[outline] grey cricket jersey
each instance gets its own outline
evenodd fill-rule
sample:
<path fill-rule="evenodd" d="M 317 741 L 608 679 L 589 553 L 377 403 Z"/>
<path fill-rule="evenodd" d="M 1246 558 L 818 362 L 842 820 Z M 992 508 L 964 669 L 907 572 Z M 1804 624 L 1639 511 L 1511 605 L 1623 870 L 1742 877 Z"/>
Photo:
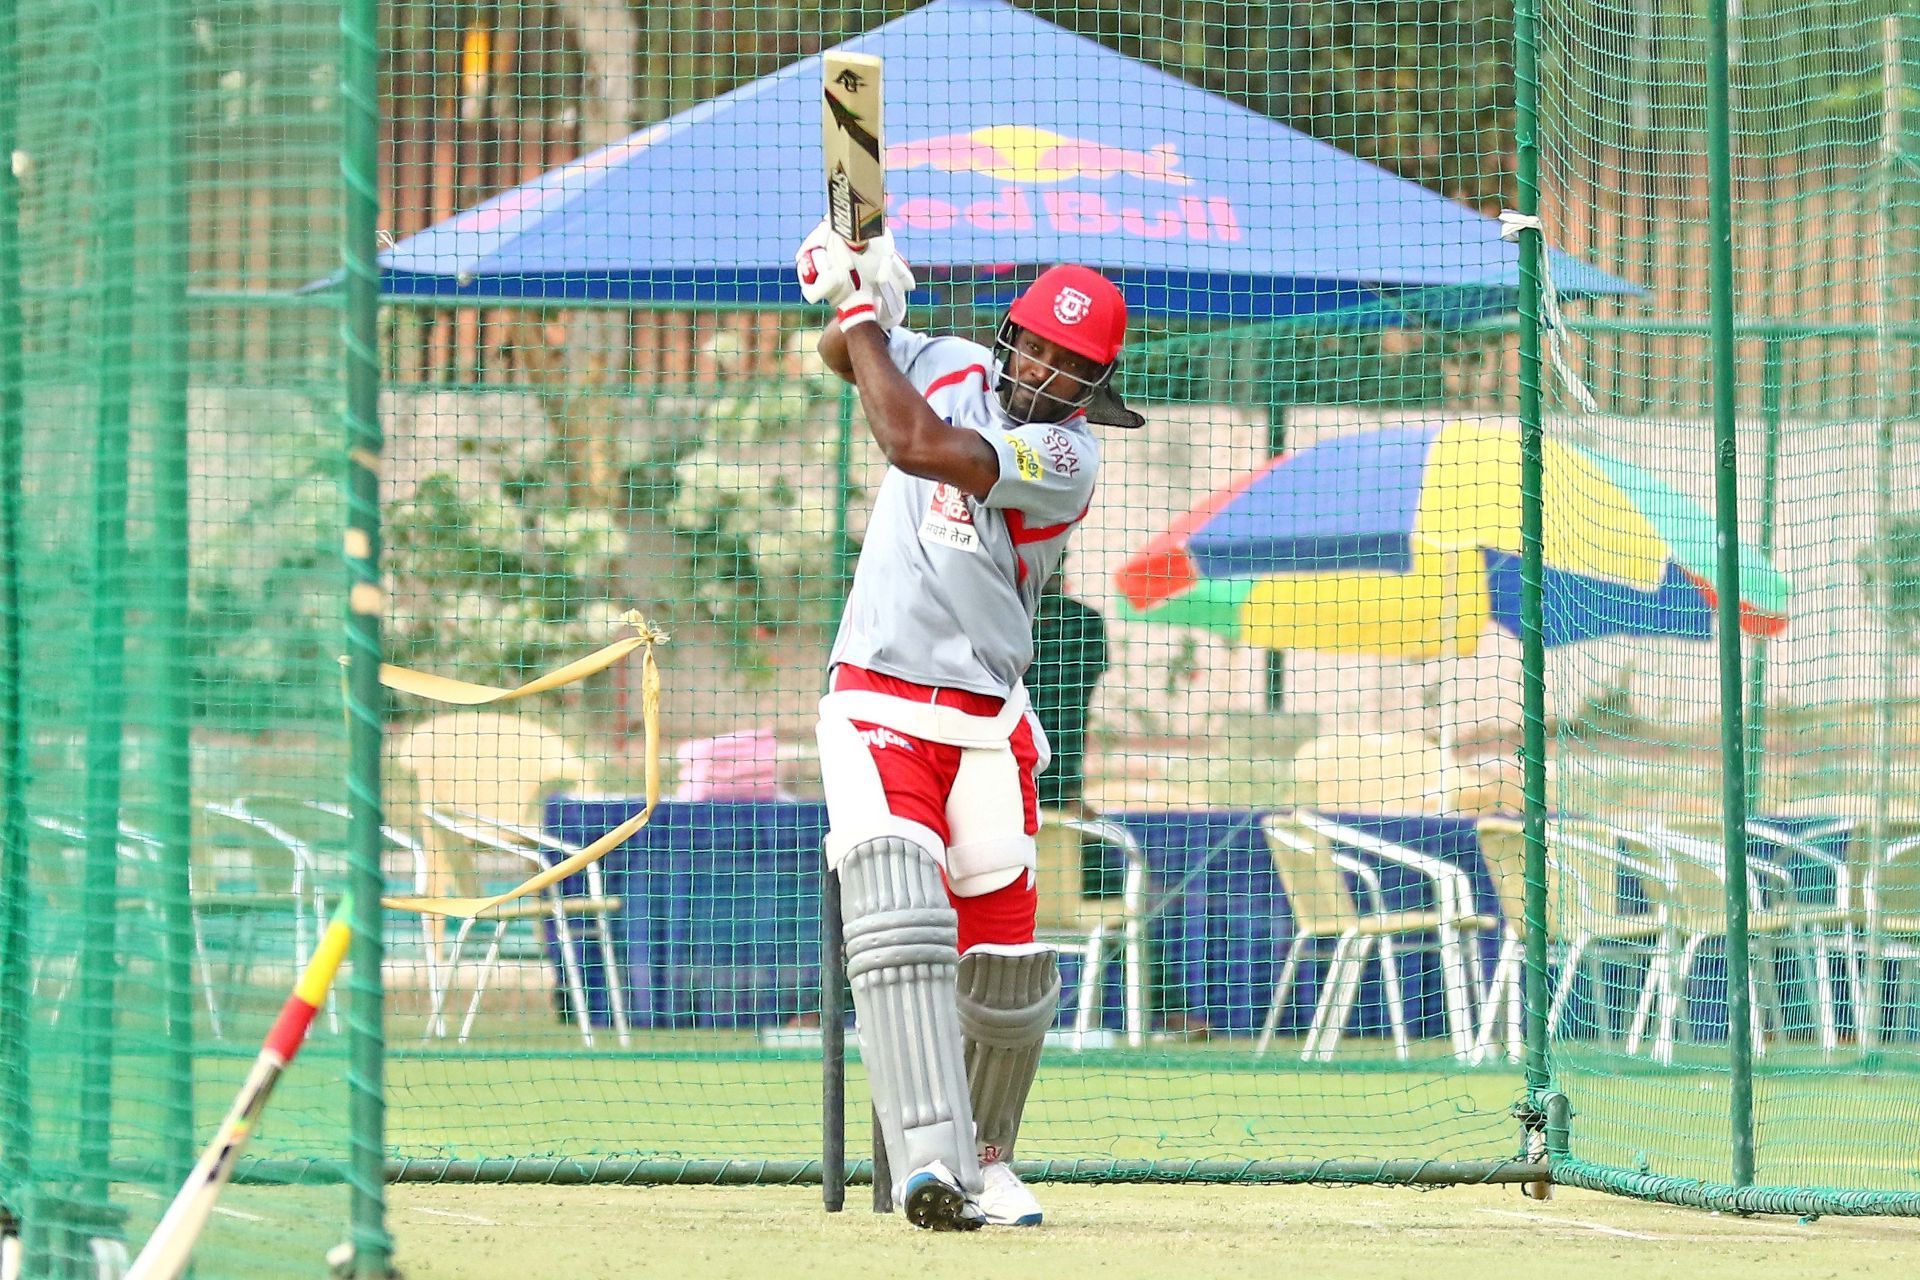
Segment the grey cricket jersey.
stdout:
<path fill-rule="evenodd" d="M 1063 557 L 1071 532 L 1088 510 L 1099 462 L 1098 444 L 1080 413 L 1061 423 L 1015 424 L 992 393 L 1000 372 L 991 352 L 976 343 L 953 337 L 929 337 L 897 327 L 888 338 L 893 361 L 944 420 L 979 433 L 999 455 L 999 479 L 983 502 L 944 483 L 914 477 L 890 466 L 879 490 L 830 662 L 852 664 L 918 683 L 1008 697 L 1032 660 L 1032 622 L 1040 591 Z"/>

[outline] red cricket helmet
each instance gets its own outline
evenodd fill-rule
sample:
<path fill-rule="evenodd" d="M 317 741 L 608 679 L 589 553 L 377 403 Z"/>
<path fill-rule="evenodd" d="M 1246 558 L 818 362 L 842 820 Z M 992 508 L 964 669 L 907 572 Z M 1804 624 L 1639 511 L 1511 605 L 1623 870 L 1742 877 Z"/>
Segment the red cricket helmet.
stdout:
<path fill-rule="evenodd" d="M 1081 265 L 1058 265 L 1047 270 L 1013 302 L 1008 317 L 1014 324 L 1104 366 L 1115 362 L 1124 344 L 1127 319 L 1126 305 L 1117 287 L 1099 272 Z"/>
<path fill-rule="evenodd" d="M 1012 327 L 1031 332 L 1102 366 L 1103 371 L 1091 388 L 1085 406 L 1089 422 L 1136 429 L 1144 424 L 1142 416 L 1125 406 L 1112 383 L 1117 361 L 1126 337 L 1127 307 L 1119 289 L 1101 273 L 1083 265 L 1059 265 L 1046 270 L 1013 302 L 1002 325 L 998 346 L 1010 347 Z"/>

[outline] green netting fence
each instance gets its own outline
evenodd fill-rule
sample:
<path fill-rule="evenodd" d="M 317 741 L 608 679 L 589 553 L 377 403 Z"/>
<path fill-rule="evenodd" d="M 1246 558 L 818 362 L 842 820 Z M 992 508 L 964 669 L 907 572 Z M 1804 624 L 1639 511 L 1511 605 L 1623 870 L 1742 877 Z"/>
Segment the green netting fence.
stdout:
<path fill-rule="evenodd" d="M 386 1263 L 385 1180 L 837 1182 L 869 1172 L 864 1076 L 848 1052 L 845 1152 L 822 1140 L 822 1079 L 846 1009 L 821 946 L 821 784 L 811 724 L 841 603 L 885 464 L 780 271 L 818 205 L 813 108 L 756 116 L 843 40 L 889 42 L 889 125 L 895 231 L 926 280 L 909 325 L 989 343 L 1013 288 L 1067 247 L 1125 283 L 1135 318 L 1120 385 L 1148 428 L 1102 432 L 1102 479 L 1060 582 L 1042 594 L 1030 687 L 1063 759 L 1039 786 L 1055 822 L 1042 834 L 1043 917 L 1062 947 L 1068 986 L 1019 1153 L 1036 1177 L 1103 1180 L 1558 1181 L 1742 1211 L 1914 1213 L 1920 1197 L 1906 1132 L 1920 1107 L 1920 795 L 1915 795 L 1920 445 L 1920 22 L 1874 3 L 1538 3 L 1000 4 L 358 3 L 0 0 L 0 819 L 0 1203 L 23 1234 L 29 1275 L 101 1274 L 147 1234 L 229 1100 L 328 910 L 357 883 L 357 948 L 199 1250 L 197 1275 L 315 1274 L 342 1240 L 369 1276 Z M 493 892 L 614 827 L 645 803 L 646 719 L 637 659 L 502 709 L 456 710 L 379 688 L 379 662 L 508 687 L 618 639 L 628 609 L 660 626 L 666 798 L 645 832 L 526 911 L 472 926 L 373 907 L 378 894 Z M 1206 578 L 1181 520 L 1280 457 L 1278 532 L 1238 576 Z"/>

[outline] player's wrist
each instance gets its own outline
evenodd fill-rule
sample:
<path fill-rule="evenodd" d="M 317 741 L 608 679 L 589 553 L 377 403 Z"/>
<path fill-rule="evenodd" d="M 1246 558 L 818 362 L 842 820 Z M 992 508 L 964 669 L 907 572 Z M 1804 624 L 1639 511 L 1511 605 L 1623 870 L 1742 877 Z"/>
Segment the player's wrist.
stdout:
<path fill-rule="evenodd" d="M 842 301 L 836 309 L 836 317 L 843 335 L 862 325 L 872 325 L 879 329 L 878 308 L 874 299 L 857 291 Z"/>

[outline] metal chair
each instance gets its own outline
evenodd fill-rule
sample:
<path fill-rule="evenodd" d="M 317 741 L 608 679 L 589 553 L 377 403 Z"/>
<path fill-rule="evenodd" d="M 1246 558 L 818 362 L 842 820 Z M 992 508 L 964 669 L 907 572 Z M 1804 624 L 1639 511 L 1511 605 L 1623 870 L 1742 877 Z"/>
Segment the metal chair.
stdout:
<path fill-rule="evenodd" d="M 304 845 L 320 879 L 340 881 L 346 876 L 350 810 L 344 803 L 272 794 L 252 794 L 227 802 L 227 806 L 237 820 L 257 822 L 269 836 L 292 836 Z M 422 896 L 429 892 L 429 863 L 425 847 L 409 833 L 387 823 L 380 830 L 383 848 L 405 858 L 414 893 Z M 430 1002 L 441 1000 L 441 967 L 433 930 L 426 927 L 427 916 L 418 916 Z"/>
<path fill-rule="evenodd" d="M 1822 823 L 1796 833 L 1766 819 L 1750 818 L 1746 825 L 1746 845 L 1749 861 L 1764 864 L 1757 887 L 1770 893 L 1765 922 L 1778 928 L 1767 931 L 1791 935 L 1799 945 L 1795 949 L 1805 968 L 1806 985 L 1822 1052 L 1829 1057 L 1838 1049 L 1837 1013 L 1831 959 L 1837 949 L 1851 992 L 1862 991 L 1861 961 L 1854 933 L 1859 905 L 1856 870 L 1845 856 L 1822 848 L 1819 841 L 1848 829 L 1847 821 Z M 1673 830 L 1701 841 L 1709 861 L 1724 858 L 1726 841 L 1723 824 L 1716 819 L 1666 819 L 1649 829 L 1651 835 Z M 1820 873 L 1809 884 L 1808 870 Z"/>
<path fill-rule="evenodd" d="M 1625 950 L 1648 957 L 1650 979 L 1652 949 L 1662 935 L 1659 917 L 1629 912 L 1620 904 L 1622 882 L 1642 883 L 1662 874 L 1656 864 L 1623 849 L 1618 834 L 1601 822 L 1576 819 L 1549 819 L 1545 827 L 1548 882 L 1546 925 L 1549 960 L 1558 951 L 1559 980 L 1550 1000 L 1547 1027 L 1557 1033 L 1583 968 L 1603 949 Z M 1481 997 L 1482 1015 L 1476 1049 L 1482 1053 L 1490 1047 L 1502 1010 L 1505 1014 L 1506 1052 L 1512 1061 L 1521 1058 L 1524 998 L 1525 845 L 1522 823 L 1511 818 L 1487 817 L 1475 824 L 1480 850 L 1498 894 L 1504 925 L 1501 950 Z M 1601 1030 L 1612 1030 L 1599 971 L 1591 975 Z"/>
<path fill-rule="evenodd" d="M 1920 994 L 1920 835 L 1909 834 L 1890 843 L 1879 856 L 1871 859 L 1863 886 L 1859 924 L 1871 946 L 1865 983 L 1855 987 L 1862 1010 L 1857 1021 L 1863 1046 L 1871 1047 L 1891 1031 L 1892 1016 L 1906 1011 L 1900 1030 L 1920 1036 L 1920 1026 L 1914 1025 L 1910 1015 Z M 1878 996 L 1886 990 L 1889 961 L 1899 963 L 1891 1000 L 1882 1008 Z M 1865 997 L 1869 987 L 1874 994 L 1872 1000 Z"/>
<path fill-rule="evenodd" d="M 616 960 L 611 917 L 621 909 L 621 900 L 606 893 L 603 870 L 597 862 L 585 868 L 586 895 L 565 895 L 560 884 L 551 885 L 536 898 L 515 900 L 487 911 L 485 919 L 494 925 L 457 1038 L 463 1045 L 469 1038 L 491 974 L 499 966 L 505 934 L 513 921 L 549 921 L 555 932 L 570 1008 L 586 1047 L 594 1044 L 591 1016 L 580 959 L 573 947 L 572 917 L 587 917 L 596 926 L 612 1021 L 621 1046 L 631 1045 L 622 971 Z M 475 813 L 429 808 L 427 817 L 444 831 L 542 870 L 580 850 L 540 831 Z M 463 919 L 444 959 L 450 971 L 457 971 L 462 949 L 478 918 Z M 444 1035 L 444 1004 L 448 989 L 440 987 L 428 1023 Z"/>
<path fill-rule="evenodd" d="M 1716 836 L 1698 836 L 1657 825 L 1630 833 L 1656 856 L 1662 874 L 1648 883 L 1648 894 L 1664 912 L 1657 1008 L 1643 998 L 1625 1049 L 1637 1053 L 1651 1019 L 1654 1032 L 1651 1056 L 1663 1065 L 1672 1063 L 1685 987 L 1700 948 L 1709 940 L 1726 934 L 1725 896 L 1727 868 L 1724 843 Z M 1759 860 L 1748 860 L 1748 937 L 1767 949 L 1767 960 L 1759 966 L 1749 965 L 1748 980 L 1755 1054 L 1765 1054 L 1767 1020 L 1780 1021 L 1776 949 L 1784 943 L 1796 947 L 1810 972 L 1820 971 L 1807 938 L 1808 921 L 1785 904 L 1792 890 L 1791 878 L 1781 868 Z M 1815 992 L 1816 1017 L 1823 1021 L 1822 1042 L 1826 1043 L 1833 1015 L 1831 988 Z"/>
<path fill-rule="evenodd" d="M 39 814 L 30 820 L 41 833 L 54 837 L 65 856 L 53 859 L 34 858 L 32 870 L 48 891 L 44 905 L 52 912 L 76 915 L 83 909 L 80 862 L 87 850 L 87 835 L 83 821 L 68 815 Z M 194 872 L 190 866 L 186 873 L 193 914 L 192 940 L 195 962 L 213 1035 L 221 1036 L 221 1023 L 207 947 L 200 924 Z M 122 866 L 142 866 L 156 876 L 165 848 L 164 842 L 121 821 L 115 848 Z M 115 886 L 116 909 L 143 912 L 150 927 L 157 932 L 165 928 L 161 905 L 151 893 L 134 892 Z M 65 999 L 76 979 L 79 957 L 76 951 L 50 1003 L 49 1025 L 58 1025 Z M 37 948 L 30 972 L 30 991 L 37 996 L 54 958 L 51 951 Z"/>
<path fill-rule="evenodd" d="M 1920 817 L 1908 803 L 1858 795 L 1828 795 L 1804 799 L 1794 806 L 1799 812 L 1824 819 L 1797 835 L 1809 844 L 1838 835 L 1845 839 L 1839 862 L 1846 878 L 1837 880 L 1832 906 L 1840 917 L 1837 929 L 1853 1004 L 1856 1039 L 1862 1049 L 1876 1049 L 1920 975 Z"/>
<path fill-rule="evenodd" d="M 1098 1020 L 1103 975 L 1110 950 L 1117 946 L 1122 964 L 1124 1033 L 1130 1046 L 1139 1047 L 1145 1042 L 1146 964 L 1144 935 L 1148 873 L 1145 857 L 1132 833 L 1119 823 L 1099 818 L 1082 818 L 1047 809 L 1036 839 L 1038 900 L 1036 939 L 1068 947 L 1080 954 L 1081 975 L 1074 1024 L 1074 1046 L 1082 1045 Z M 1090 838 L 1118 852 L 1126 864 L 1119 898 L 1086 896 L 1083 879 L 1083 842 Z"/>
<path fill-rule="evenodd" d="M 529 717 L 489 711 L 457 711 L 434 717 L 402 735 L 394 746 L 391 818 L 426 849 L 426 897 L 472 892 L 480 876 L 477 852 L 518 866 L 540 857 L 541 845 L 504 836 L 492 824 L 524 831 L 536 831 L 544 798 L 555 791 L 578 789 L 592 777 L 588 762 L 562 736 Z M 427 1033 L 445 1035 L 444 1010 L 472 921 L 464 922 L 449 941 L 443 917 L 422 917 L 427 944 L 446 968 Z M 515 902 L 489 915 L 496 919 L 526 914 L 543 915 L 550 908 Z M 488 833 L 482 840 L 462 829 L 463 825 Z M 495 841 L 510 839 L 511 849 L 497 848 Z"/>
<path fill-rule="evenodd" d="M 228 802 L 209 802 L 201 810 L 209 821 L 206 839 L 200 851 L 201 873 L 194 892 L 196 914 L 235 918 L 241 941 L 229 950 L 224 985 L 231 986 L 243 968 L 251 969 L 259 919 L 279 919 L 291 911 L 293 930 L 293 972 L 297 974 L 313 951 L 328 912 L 315 847 L 292 831 Z M 330 990 L 327 1005 L 330 1031 L 338 1031 L 337 1003 Z M 216 1037 L 221 1034 L 216 1016 L 212 1029 Z"/>
<path fill-rule="evenodd" d="M 1265 817 L 1262 826 L 1296 928 L 1255 1047 L 1255 1057 L 1265 1056 L 1308 943 L 1330 939 L 1336 943 L 1301 1055 L 1303 1060 L 1330 1060 L 1357 998 L 1367 959 L 1378 942 L 1397 1057 L 1409 1056 L 1408 1034 L 1393 940 L 1430 936 L 1440 957 L 1448 1034 L 1456 1057 L 1467 1060 L 1473 1053 L 1474 1015 L 1470 1007 L 1478 985 L 1467 959 L 1466 936 L 1495 927 L 1494 919 L 1474 913 L 1470 883 L 1458 868 L 1344 826 L 1305 810 Z M 1375 868 L 1353 852 L 1341 852 L 1341 846 L 1365 852 L 1429 878 L 1435 889 L 1436 905 L 1432 909 L 1386 910 Z M 1350 874 L 1366 896 L 1367 911 L 1346 885 Z"/>

